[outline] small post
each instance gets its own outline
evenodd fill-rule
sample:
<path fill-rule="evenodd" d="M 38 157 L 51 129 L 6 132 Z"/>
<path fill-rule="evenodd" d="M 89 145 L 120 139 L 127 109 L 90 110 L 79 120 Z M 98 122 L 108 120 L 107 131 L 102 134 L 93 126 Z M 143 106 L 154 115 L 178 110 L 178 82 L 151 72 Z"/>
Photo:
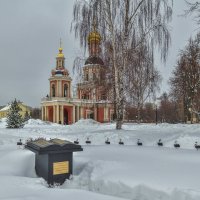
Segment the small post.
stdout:
<path fill-rule="evenodd" d="M 158 119 L 158 115 L 157 108 L 157 104 L 156 107 L 156 124 L 157 126 Z"/>

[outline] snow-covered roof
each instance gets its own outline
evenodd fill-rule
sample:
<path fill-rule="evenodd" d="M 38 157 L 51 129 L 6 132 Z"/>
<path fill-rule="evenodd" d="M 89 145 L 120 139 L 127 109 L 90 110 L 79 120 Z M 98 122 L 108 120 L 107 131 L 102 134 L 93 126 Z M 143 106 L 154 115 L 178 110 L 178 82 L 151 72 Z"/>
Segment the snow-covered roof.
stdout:
<path fill-rule="evenodd" d="M 6 106 L 1 109 L 0 108 L 0 112 L 3 111 L 8 111 L 10 109 L 10 105 L 8 105 Z M 21 102 L 20 101 L 19 105 L 23 106 L 29 109 L 30 109 L 32 108 L 28 106 Z"/>
<path fill-rule="evenodd" d="M 10 109 L 10 105 L 8 105 L 6 106 L 0 110 L 0 113 L 2 111 L 6 111 Z"/>

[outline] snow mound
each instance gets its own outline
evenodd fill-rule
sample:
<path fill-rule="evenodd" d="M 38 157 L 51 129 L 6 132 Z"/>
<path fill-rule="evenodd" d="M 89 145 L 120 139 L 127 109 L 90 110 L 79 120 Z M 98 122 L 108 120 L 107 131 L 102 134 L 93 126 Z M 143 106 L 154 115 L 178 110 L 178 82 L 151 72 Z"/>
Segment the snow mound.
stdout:
<path fill-rule="evenodd" d="M 0 123 L 6 123 L 7 118 L 1 118 L 0 121 Z"/>
<path fill-rule="evenodd" d="M 77 126 L 82 125 L 99 125 L 100 123 L 92 119 L 80 119 L 79 121 L 74 124 L 75 125 L 79 125 Z"/>
<path fill-rule="evenodd" d="M 7 123 L 7 121 L 6 123 L 7 118 L 1 118 L 0 121 L 0 125 L 1 127 L 5 127 Z"/>
<path fill-rule="evenodd" d="M 143 200 L 199 200 L 200 198 L 198 179 L 194 177 L 198 174 L 199 153 L 195 151 L 181 150 L 166 148 L 161 149 L 153 147 L 146 147 L 141 148 L 136 146 L 125 146 L 121 147 L 112 145 L 110 146 L 85 146 L 84 151 L 77 155 L 74 160 L 74 174 L 73 179 L 67 180 L 62 187 L 65 189 L 74 189 L 85 190 L 105 195 L 109 195 L 126 199 Z"/>
<path fill-rule="evenodd" d="M 43 121 L 39 119 L 29 119 L 26 125 L 33 125 L 33 126 L 37 125 L 35 126 L 40 125 L 48 125 L 51 123 L 49 122 Z"/>
<path fill-rule="evenodd" d="M 1 153 L 0 155 L 1 161 L 0 172 L 0 176 L 12 176 L 31 177 L 37 177 L 35 173 L 35 155 L 33 152 L 26 150 L 22 150 L 18 149 L 18 150 L 11 151 L 13 150 L 7 152 L 6 157 L 5 155 Z"/>

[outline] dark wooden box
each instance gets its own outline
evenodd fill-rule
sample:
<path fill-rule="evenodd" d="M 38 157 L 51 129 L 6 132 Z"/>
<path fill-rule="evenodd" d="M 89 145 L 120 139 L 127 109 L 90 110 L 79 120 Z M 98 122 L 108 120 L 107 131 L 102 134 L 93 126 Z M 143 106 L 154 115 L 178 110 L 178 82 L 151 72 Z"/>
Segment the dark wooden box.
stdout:
<path fill-rule="evenodd" d="M 49 185 L 53 185 L 54 183 L 63 184 L 66 179 L 69 179 L 70 176 L 73 172 L 73 152 L 82 151 L 83 151 L 82 147 L 81 146 L 65 140 L 57 139 L 48 140 L 42 139 L 38 139 L 33 141 L 27 142 L 27 143 L 25 147 L 30 150 L 34 152 L 35 152 L 35 164 L 36 174 L 41 177 L 42 177 L 46 180 Z"/>

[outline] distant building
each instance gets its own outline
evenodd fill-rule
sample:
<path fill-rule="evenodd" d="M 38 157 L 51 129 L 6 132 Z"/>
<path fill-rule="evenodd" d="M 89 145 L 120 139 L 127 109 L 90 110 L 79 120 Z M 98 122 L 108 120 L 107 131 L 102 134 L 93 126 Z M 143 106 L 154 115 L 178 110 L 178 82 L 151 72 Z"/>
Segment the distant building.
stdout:
<path fill-rule="evenodd" d="M 19 112 L 22 117 L 24 117 L 26 114 L 27 112 L 29 116 L 31 112 L 31 107 L 28 106 L 21 102 L 18 103 L 18 104 L 21 109 L 21 111 Z M 10 108 L 10 105 L 8 105 L 6 106 L 1 109 L 0 110 L 0 118 L 4 118 L 7 117 L 7 114 Z"/>
<path fill-rule="evenodd" d="M 82 118 L 87 119 L 93 119 L 99 122 L 108 122 L 113 120 L 113 113 L 114 115 L 113 105 L 109 98 L 107 89 L 105 85 L 106 77 L 106 67 L 104 63 L 100 57 L 99 58 L 100 51 L 101 35 L 95 30 L 89 34 L 88 38 L 89 52 L 89 56 L 85 63 L 83 67 L 83 78 L 82 82 L 77 85 L 77 98 L 72 98 L 72 93 L 71 84 L 72 80 L 67 69 L 65 67 L 65 59 L 61 45 L 60 44 L 59 52 L 56 58 L 56 68 L 51 71 L 51 77 L 49 78 L 50 86 L 50 92 L 46 97 L 42 99 L 41 105 L 42 109 L 42 120 L 47 121 L 63 124 L 71 124 L 77 121 Z"/>

